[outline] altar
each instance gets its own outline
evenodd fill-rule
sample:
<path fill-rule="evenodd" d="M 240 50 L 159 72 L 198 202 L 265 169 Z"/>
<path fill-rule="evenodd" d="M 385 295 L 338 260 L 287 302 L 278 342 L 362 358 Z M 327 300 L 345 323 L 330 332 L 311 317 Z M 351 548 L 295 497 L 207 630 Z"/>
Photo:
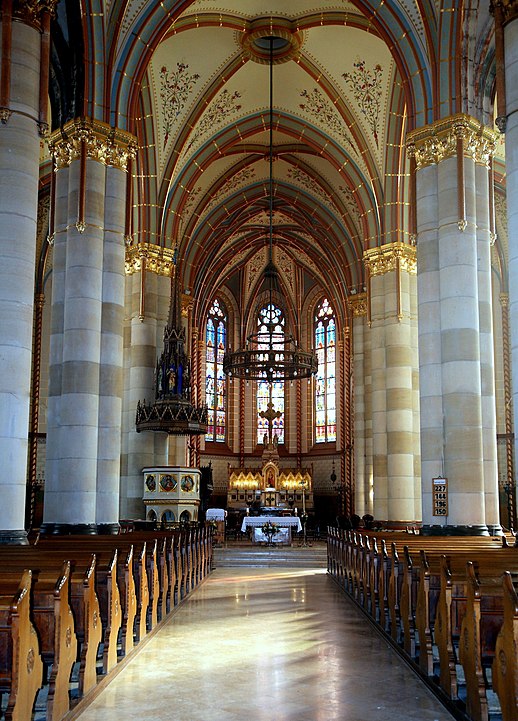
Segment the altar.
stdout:
<path fill-rule="evenodd" d="M 245 516 L 242 523 L 241 532 L 247 532 L 248 528 L 252 528 L 252 542 L 256 543 L 269 541 L 262 531 L 262 526 L 268 522 L 279 527 L 280 531 L 271 538 L 272 542 L 277 543 L 291 544 L 291 539 L 292 529 L 299 533 L 302 529 L 302 525 L 299 516 Z"/>

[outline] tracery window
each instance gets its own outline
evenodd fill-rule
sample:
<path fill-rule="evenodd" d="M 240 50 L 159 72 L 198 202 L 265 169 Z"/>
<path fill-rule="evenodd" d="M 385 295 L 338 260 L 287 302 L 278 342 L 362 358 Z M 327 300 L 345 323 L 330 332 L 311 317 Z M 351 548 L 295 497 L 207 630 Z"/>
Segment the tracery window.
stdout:
<path fill-rule="evenodd" d="M 215 299 L 208 313 L 206 331 L 206 364 L 205 387 L 205 399 L 208 409 L 208 428 L 205 437 L 207 441 L 224 442 L 226 427 L 226 391 L 225 376 L 223 372 L 223 357 L 225 353 L 227 340 L 227 320 L 225 311 L 219 300 Z"/>
<path fill-rule="evenodd" d="M 317 307 L 315 315 L 314 331 L 315 345 L 318 361 L 318 370 L 316 375 L 315 390 L 315 443 L 336 442 L 336 325 L 335 314 L 328 300 L 324 299 Z"/>
<path fill-rule="evenodd" d="M 272 402 L 274 410 L 280 412 L 281 416 L 272 420 L 272 438 L 277 437 L 277 443 L 284 443 L 284 382 L 273 379 L 272 384 L 265 380 L 257 380 L 257 443 L 262 444 L 268 432 L 270 422 L 259 414 L 268 410 L 268 403 Z M 269 304 L 259 310 L 257 322 L 257 332 L 268 334 L 269 323 L 273 322 L 276 338 L 283 337 L 285 332 L 285 319 L 282 311 L 277 305 Z M 265 343 L 263 348 L 269 347 Z M 259 350 L 263 346 L 259 345 Z"/>

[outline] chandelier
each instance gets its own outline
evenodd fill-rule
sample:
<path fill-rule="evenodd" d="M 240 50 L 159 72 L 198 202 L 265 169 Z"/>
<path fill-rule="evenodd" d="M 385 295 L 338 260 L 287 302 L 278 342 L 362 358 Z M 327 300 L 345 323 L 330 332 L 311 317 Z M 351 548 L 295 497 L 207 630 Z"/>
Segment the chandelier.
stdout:
<path fill-rule="evenodd" d="M 282 381 L 308 378 L 316 373 L 318 368 L 316 353 L 303 350 L 292 335 L 285 333 L 279 322 L 273 296 L 280 287 L 278 271 L 273 260 L 273 81 L 273 58 L 274 48 L 282 50 L 287 41 L 283 38 L 271 35 L 256 40 L 257 45 L 261 48 L 269 47 L 269 233 L 269 249 L 268 262 L 263 273 L 268 297 L 267 307 L 259 331 L 251 334 L 247 337 L 245 347 L 225 354 L 223 360 L 223 370 L 226 375 L 243 379 L 252 380 Z"/>

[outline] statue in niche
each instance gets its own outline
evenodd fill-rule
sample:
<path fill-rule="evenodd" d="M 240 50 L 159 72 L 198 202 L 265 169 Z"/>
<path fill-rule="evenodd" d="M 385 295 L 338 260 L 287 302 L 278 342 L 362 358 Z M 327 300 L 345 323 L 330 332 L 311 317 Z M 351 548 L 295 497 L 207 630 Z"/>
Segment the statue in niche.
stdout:
<path fill-rule="evenodd" d="M 275 479 L 274 472 L 272 468 L 269 468 L 267 473 L 267 477 L 266 481 L 267 487 L 271 488 L 275 487 Z"/>
<path fill-rule="evenodd" d="M 174 392 L 176 385 L 177 374 L 174 365 L 171 365 L 169 369 L 168 376 L 168 388 L 169 392 Z"/>

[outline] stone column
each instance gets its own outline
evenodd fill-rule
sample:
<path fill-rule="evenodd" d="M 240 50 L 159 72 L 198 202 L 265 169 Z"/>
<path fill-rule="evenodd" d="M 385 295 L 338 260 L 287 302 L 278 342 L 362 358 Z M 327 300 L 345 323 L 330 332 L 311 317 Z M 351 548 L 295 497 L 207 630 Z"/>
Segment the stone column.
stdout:
<path fill-rule="evenodd" d="M 518 420 L 518 249 L 518 4 L 517 0 L 494 0 L 493 5 L 495 16 L 495 31 L 503 35 L 503 52 L 505 67 L 505 92 L 504 115 L 499 126 L 506 133 L 506 172 L 507 214 L 509 245 L 509 311 L 511 346 L 511 367 L 515 437 L 514 457 L 518 459 L 518 436 L 516 432 Z M 516 477 L 514 483 L 514 501 L 517 497 Z"/>
<path fill-rule="evenodd" d="M 65 262 L 59 266 L 60 280 L 53 292 L 53 299 L 57 313 L 56 340 L 61 347 L 61 357 L 54 356 L 50 382 L 52 391 L 54 416 L 48 435 L 52 452 L 46 474 L 43 533 L 94 533 L 103 526 L 118 526 L 118 458 L 120 454 L 120 408 L 122 353 L 122 308 L 124 300 L 122 273 L 124 254 L 123 235 L 124 209 L 121 173 L 123 177 L 128 158 L 134 151 L 133 138 L 100 122 L 81 119 L 70 122 L 51 137 L 49 144 L 58 175 L 56 202 L 67 203 L 67 212 L 62 208 L 56 208 L 55 244 L 61 249 L 57 256 Z M 99 461 L 99 453 L 117 457 L 116 479 L 113 467 Z M 106 452 L 106 443 L 109 439 L 117 445 Z M 103 501 L 97 502 L 98 489 L 103 489 Z M 105 205 L 107 194 L 111 196 L 109 205 Z M 100 434 L 100 416 L 104 425 Z M 101 519 L 97 514 L 102 506 Z"/>
<path fill-rule="evenodd" d="M 47 101 L 47 85 L 41 85 L 48 77 L 48 50 L 42 38 L 48 36 L 49 14 L 57 2 L 39 3 L 28 0 L 2 2 L 0 64 L 0 257 L 0 356 L 2 371 L 0 382 L 0 456 L 2 460 L 2 502 L 0 510 L 0 543 L 26 543 L 24 526 L 28 444 L 29 402 L 30 388 L 38 191 L 40 131 L 46 130 L 40 113 L 42 87 Z"/>
<path fill-rule="evenodd" d="M 360 293 L 349 297 L 348 302 L 352 318 L 352 342 L 354 389 L 354 444 L 355 494 L 354 504 L 356 513 L 361 516 L 370 512 L 369 503 L 369 481 L 366 460 L 366 421 L 365 356 L 366 294 Z"/>
<path fill-rule="evenodd" d="M 494 346 L 493 330 L 491 274 L 491 246 L 494 242 L 495 238 L 490 229 L 490 192 L 489 183 L 492 182 L 487 164 L 479 161 L 484 157 L 489 157 L 489 152 L 479 157 L 475 169 L 478 273 L 479 337 L 481 381 L 481 402 L 483 453 L 483 470 L 485 494 L 485 519 L 490 535 L 497 535 L 502 533 L 500 522 L 499 505 L 497 443 Z"/>
<path fill-rule="evenodd" d="M 385 350 L 384 302 L 385 289 L 382 276 L 371 278 L 367 270 L 367 293 L 369 332 L 370 339 L 371 381 L 372 455 L 373 514 L 376 518 L 384 521 L 388 520 L 388 502 L 389 490 L 388 486 L 386 404 L 385 368 L 386 363 Z"/>
<path fill-rule="evenodd" d="M 154 399 L 154 376 L 157 359 L 163 344 L 163 333 L 167 322 L 170 299 L 171 275 L 173 264 L 173 250 L 146 243 L 139 243 L 128 248 L 126 252 L 126 329 L 127 339 L 125 346 L 127 360 L 124 383 L 122 480 L 121 499 L 121 518 L 143 518 L 144 508 L 142 500 L 143 487 L 142 468 L 168 464 L 168 438 L 166 433 L 143 432 L 137 433 L 135 429 L 135 416 L 138 401 Z"/>
<path fill-rule="evenodd" d="M 421 396 L 421 433 L 423 528 L 425 533 L 456 535 L 487 535 L 485 500 L 481 373 L 478 256 L 476 192 L 476 163 L 488 163 L 488 153 L 493 141 L 493 134 L 474 119 L 464 115 L 457 115 L 411 133 L 409 137 L 409 149 L 416 159 L 416 190 L 418 250 L 419 353 Z M 434 515 L 432 478 L 446 476 L 448 483 L 448 506 L 446 515 Z"/>
<path fill-rule="evenodd" d="M 106 185 L 104 227 L 100 364 L 99 397 L 99 426 L 97 468 L 96 521 L 98 532 L 117 532 L 119 525 L 119 506 L 123 372 L 123 340 L 125 265 L 124 229 L 127 175 L 122 167 L 108 166 L 106 170 Z"/>
<path fill-rule="evenodd" d="M 379 393 L 385 410 L 384 427 L 378 422 L 378 432 L 386 449 L 386 484 L 380 484 L 375 471 L 374 484 L 374 514 L 376 518 L 392 522 L 412 524 L 415 520 L 414 429 L 413 386 L 413 348 L 415 344 L 411 311 L 412 280 L 416 272 L 415 249 L 411 246 L 397 242 L 364 252 L 364 259 L 369 275 L 371 328 L 383 332 L 383 357 L 378 350 L 379 360 L 384 362 L 375 370 L 381 379 Z M 378 342 L 373 336 L 373 344 Z"/>

